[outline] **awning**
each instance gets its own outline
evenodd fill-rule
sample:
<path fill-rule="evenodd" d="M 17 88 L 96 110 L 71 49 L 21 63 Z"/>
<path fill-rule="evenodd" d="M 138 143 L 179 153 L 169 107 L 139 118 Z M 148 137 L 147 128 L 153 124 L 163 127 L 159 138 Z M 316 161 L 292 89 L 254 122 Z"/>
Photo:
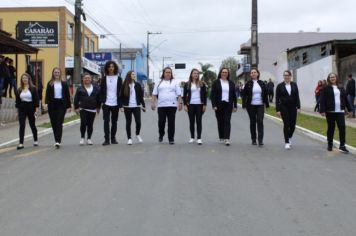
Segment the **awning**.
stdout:
<path fill-rule="evenodd" d="M 0 30 L 0 54 L 29 54 L 36 53 L 40 50 L 27 44 L 21 41 L 15 39 L 10 36 L 12 35 L 4 31 Z"/>
<path fill-rule="evenodd" d="M 84 57 L 82 57 L 82 68 L 83 68 L 97 75 L 101 75 L 101 70 L 100 66 L 95 63 L 96 62 L 91 61 L 88 59 Z M 65 68 L 74 68 L 74 57 L 65 57 Z"/>

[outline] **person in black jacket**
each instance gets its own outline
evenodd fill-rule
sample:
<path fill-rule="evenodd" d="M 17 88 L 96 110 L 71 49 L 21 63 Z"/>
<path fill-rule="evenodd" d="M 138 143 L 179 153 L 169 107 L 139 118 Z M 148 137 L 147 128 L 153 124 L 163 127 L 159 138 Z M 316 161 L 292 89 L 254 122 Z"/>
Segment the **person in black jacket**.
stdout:
<path fill-rule="evenodd" d="M 348 76 L 348 81 L 346 87 L 346 92 L 348 101 L 351 107 L 352 115 L 353 118 L 355 118 L 355 103 L 356 89 L 355 80 L 353 79 L 351 74 L 349 75 Z"/>
<path fill-rule="evenodd" d="M 285 149 L 291 149 L 291 141 L 293 134 L 295 130 L 297 116 L 297 112 L 300 108 L 300 102 L 299 93 L 298 89 L 297 84 L 291 81 L 292 75 L 290 70 L 285 70 L 283 74 L 284 81 L 278 84 L 276 90 L 276 111 L 278 116 L 282 118 L 284 126 L 283 130 L 284 132 L 285 145 Z"/>
<path fill-rule="evenodd" d="M 104 141 L 102 145 L 106 146 L 110 144 L 109 139 L 111 139 L 111 144 L 118 144 L 117 139 L 116 141 L 117 123 L 119 114 L 119 110 L 122 106 L 120 98 L 120 92 L 122 84 L 122 80 L 120 76 L 118 76 L 118 65 L 113 61 L 107 61 L 104 68 L 105 72 L 105 75 L 102 79 L 100 85 L 100 96 L 102 104 L 104 124 Z M 111 132 L 110 129 L 110 118 L 111 120 Z"/>
<path fill-rule="evenodd" d="M 264 106 L 269 107 L 269 103 L 266 85 L 263 81 L 259 80 L 260 74 L 259 70 L 253 67 L 250 72 L 251 80 L 247 81 L 244 88 L 243 95 L 243 105 L 242 103 L 243 108 L 246 108 L 250 119 L 250 130 L 252 142 L 252 145 L 257 145 L 256 138 L 256 125 L 257 123 L 258 139 L 258 143 L 260 147 L 264 145 L 263 141 L 264 133 L 264 127 L 263 123 L 264 115 Z"/>
<path fill-rule="evenodd" d="M 220 142 L 224 142 L 226 146 L 230 145 L 231 120 L 232 112 L 237 112 L 237 100 L 235 90 L 235 86 L 234 82 L 230 81 L 230 71 L 226 68 L 221 68 L 218 75 L 218 79 L 214 81 L 211 91 L 211 98 L 212 106 L 215 111 L 216 119 L 217 117 L 218 130 Z"/>
<path fill-rule="evenodd" d="M 335 123 L 336 121 L 339 130 L 339 134 L 340 142 L 339 150 L 344 153 L 349 153 L 345 146 L 346 127 L 345 122 L 345 107 L 349 112 L 351 109 L 351 107 L 347 100 L 346 92 L 343 88 L 338 86 L 338 76 L 334 73 L 330 73 L 327 79 L 328 85 L 324 87 L 321 91 L 320 104 L 320 113 L 322 116 L 326 116 L 327 124 L 328 124 L 327 135 L 328 145 L 327 150 L 332 152 L 333 144 L 333 140 L 335 128 Z"/>
<path fill-rule="evenodd" d="M 16 93 L 16 103 L 15 105 L 18 111 L 19 123 L 19 144 L 17 147 L 18 150 L 24 148 L 23 144 L 24 140 L 26 116 L 28 118 L 30 127 L 32 131 L 34 142 L 33 146 L 38 146 L 38 142 L 37 129 L 35 124 L 35 120 L 37 116 L 38 112 L 39 104 L 39 100 L 37 91 L 36 87 L 32 84 L 30 75 L 26 73 L 21 75 L 20 87 Z"/>
<path fill-rule="evenodd" d="M 49 115 L 52 128 L 54 134 L 55 142 L 54 146 L 59 149 L 61 145 L 63 126 L 64 118 L 66 112 L 71 112 L 71 105 L 69 88 L 67 83 L 61 79 L 61 71 L 59 67 L 55 67 L 52 72 L 51 78 L 47 85 L 46 90 L 46 94 L 45 103 L 48 109 L 48 113 Z"/>
<path fill-rule="evenodd" d="M 197 124 L 197 141 L 198 145 L 202 144 L 201 134 L 202 132 L 202 116 L 206 110 L 207 98 L 207 90 L 206 86 L 204 82 L 199 80 L 199 71 L 196 69 L 192 69 L 189 77 L 189 81 L 184 85 L 183 97 L 184 109 L 188 113 L 190 125 L 190 131 L 191 137 L 188 143 L 193 143 L 195 140 L 195 119 Z"/>
<path fill-rule="evenodd" d="M 132 145 L 131 129 L 132 117 L 133 114 L 135 120 L 136 126 L 136 138 L 139 143 L 142 143 L 143 141 L 140 135 L 141 125 L 141 108 L 145 113 L 145 105 L 143 93 L 143 89 L 139 83 L 135 81 L 136 76 L 134 71 L 129 71 L 126 76 L 120 93 L 120 97 L 123 108 L 126 120 L 126 131 L 128 140 L 127 144 Z"/>
<path fill-rule="evenodd" d="M 92 85 L 92 76 L 86 72 L 82 74 L 82 85 L 77 88 L 74 100 L 74 108 L 76 112 L 80 114 L 80 118 L 81 122 L 80 129 L 81 134 L 80 145 L 84 145 L 86 130 L 87 132 L 87 144 L 92 145 L 91 137 L 93 132 L 93 125 L 95 118 L 96 113 L 100 113 L 100 98 L 99 87 Z"/>

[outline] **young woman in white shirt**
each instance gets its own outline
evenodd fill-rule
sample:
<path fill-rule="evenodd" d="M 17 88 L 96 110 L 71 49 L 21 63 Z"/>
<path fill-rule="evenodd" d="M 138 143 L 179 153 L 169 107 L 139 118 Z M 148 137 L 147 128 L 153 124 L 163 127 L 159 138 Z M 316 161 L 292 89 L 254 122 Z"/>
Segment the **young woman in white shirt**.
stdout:
<path fill-rule="evenodd" d="M 339 131 L 340 144 L 339 149 L 340 152 L 347 153 L 349 152 L 345 146 L 346 129 L 345 122 L 345 107 L 349 111 L 351 111 L 351 107 L 347 100 L 346 92 L 343 87 L 338 85 L 338 76 L 334 73 L 330 73 L 327 78 L 327 85 L 321 90 L 320 99 L 320 114 L 326 117 L 328 127 L 327 130 L 327 139 L 328 143 L 327 150 L 332 152 L 333 146 L 333 140 L 335 128 L 335 123 L 337 124 Z"/>
<path fill-rule="evenodd" d="M 174 139 L 175 129 L 175 119 L 177 108 L 178 106 L 178 110 L 181 111 L 183 106 L 181 95 L 181 89 L 178 81 L 174 80 L 171 67 L 166 67 L 163 71 L 160 82 L 155 84 L 152 95 L 152 102 L 151 106 L 152 110 L 155 110 L 157 106 L 158 114 L 159 142 L 162 142 L 165 134 L 165 124 L 168 119 L 168 138 L 169 144 L 173 145 L 175 141 Z"/>
<path fill-rule="evenodd" d="M 215 112 L 218 127 L 218 131 L 220 142 L 225 143 L 226 147 L 230 145 L 231 120 L 232 112 L 237 112 L 237 99 L 235 91 L 235 86 L 234 82 L 230 81 L 230 71 L 226 68 L 221 68 L 218 75 L 218 79 L 214 81 L 211 91 L 211 98 L 212 106 Z"/>
<path fill-rule="evenodd" d="M 23 144 L 24 140 L 26 118 L 28 118 L 30 127 L 32 131 L 34 142 L 33 146 L 38 146 L 38 142 L 37 129 L 35 124 L 35 120 L 37 116 L 38 112 L 39 104 L 39 99 L 36 87 L 32 83 L 30 74 L 25 73 L 21 75 L 21 79 L 20 86 L 16 94 L 16 108 L 18 109 L 19 127 L 19 144 L 16 149 L 22 149 L 24 148 Z"/>
<path fill-rule="evenodd" d="M 185 84 L 183 93 L 183 97 L 184 109 L 188 113 L 190 125 L 190 131 L 191 137 L 189 143 L 195 143 L 195 121 L 197 125 L 197 144 L 200 145 L 202 144 L 201 134 L 202 132 L 202 116 L 206 109 L 207 97 L 207 90 L 206 86 L 204 82 L 199 80 L 199 71 L 196 69 L 192 69 L 189 77 L 189 81 Z"/>
<path fill-rule="evenodd" d="M 136 126 L 136 138 L 139 143 L 142 143 L 143 141 L 140 135 L 141 125 L 141 108 L 145 113 L 145 105 L 143 93 L 143 89 L 139 83 L 135 81 L 136 75 L 134 71 L 129 71 L 126 76 L 124 81 L 122 87 L 120 94 L 120 98 L 123 106 L 123 110 L 125 115 L 126 121 L 126 131 L 128 140 L 127 144 L 130 145 L 133 143 L 131 135 L 131 130 L 132 116 L 133 114 L 135 120 Z"/>

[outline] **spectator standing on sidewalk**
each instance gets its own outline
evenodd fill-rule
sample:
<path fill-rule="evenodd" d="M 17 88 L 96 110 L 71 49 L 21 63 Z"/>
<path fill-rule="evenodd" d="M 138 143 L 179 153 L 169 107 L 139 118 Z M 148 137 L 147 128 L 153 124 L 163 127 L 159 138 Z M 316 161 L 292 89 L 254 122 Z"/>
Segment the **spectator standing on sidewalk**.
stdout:
<path fill-rule="evenodd" d="M 93 125 L 95 118 L 96 113 L 99 114 L 100 110 L 100 98 L 99 87 L 92 85 L 92 76 L 86 72 L 82 74 L 82 84 L 77 88 L 76 93 L 74 99 L 74 108 L 77 114 L 80 114 L 80 119 L 81 123 L 80 126 L 81 138 L 79 144 L 84 146 L 85 140 L 85 133 L 87 132 L 87 145 L 93 145 L 91 138 L 93 131 Z"/>
<path fill-rule="evenodd" d="M 314 92 L 315 94 L 316 104 L 314 110 L 314 112 L 319 112 L 320 108 L 320 95 L 323 83 L 322 80 L 319 80 L 316 87 Z"/>
<path fill-rule="evenodd" d="M 100 94 L 102 105 L 104 125 L 104 141 L 102 144 L 103 146 L 110 145 L 110 139 L 112 144 L 118 144 L 116 137 L 117 127 L 117 123 L 119 115 L 119 109 L 122 106 L 120 98 L 120 92 L 122 84 L 122 78 L 118 75 L 119 69 L 117 64 L 113 61 L 107 61 L 104 67 L 105 75 L 102 79 L 100 85 Z M 111 130 L 110 127 L 110 120 L 111 122 Z"/>
<path fill-rule="evenodd" d="M 55 142 L 54 146 L 58 149 L 61 145 L 62 137 L 63 125 L 65 113 L 71 111 L 71 105 L 69 87 L 67 83 L 61 79 L 62 76 L 60 68 L 56 67 L 52 70 L 51 78 L 47 85 L 45 103 L 48 109 L 48 112 L 52 128 L 54 134 Z"/>
<path fill-rule="evenodd" d="M 30 74 L 25 73 L 21 75 L 20 87 L 16 93 L 16 103 L 15 105 L 18 111 L 19 125 L 19 144 L 17 147 L 18 150 L 24 148 L 24 138 L 26 122 L 26 118 L 28 118 L 29 124 L 32 131 L 34 142 L 33 146 L 38 146 L 37 127 L 36 129 L 35 121 L 38 114 L 39 102 L 38 94 L 37 89 L 32 83 Z"/>
<path fill-rule="evenodd" d="M 268 83 L 267 84 L 267 89 L 269 102 L 271 103 L 273 102 L 274 94 L 274 83 L 273 83 L 271 78 L 270 78 Z"/>
<path fill-rule="evenodd" d="M 159 142 L 162 142 L 165 134 L 165 128 L 166 120 L 168 120 L 168 140 L 170 145 L 173 145 L 175 141 L 174 139 L 175 131 L 175 121 L 177 106 L 179 111 L 181 111 L 183 104 L 181 96 L 181 89 L 178 81 L 175 80 L 172 73 L 172 69 L 169 67 L 164 68 L 162 73 L 160 83 L 155 84 L 152 95 L 152 100 L 151 109 L 155 110 L 157 106 L 158 116 Z"/>
<path fill-rule="evenodd" d="M 349 75 L 348 76 L 348 81 L 346 87 L 346 92 L 349 105 L 350 103 L 352 114 L 352 118 L 355 118 L 355 101 L 356 89 L 355 80 L 353 79 L 351 74 Z M 351 114 L 350 115 L 351 117 Z"/>
<path fill-rule="evenodd" d="M 145 113 L 145 106 L 143 90 L 140 84 L 135 81 L 136 75 L 134 71 L 129 71 L 126 76 L 120 93 L 120 98 L 123 106 L 123 110 L 125 115 L 126 123 L 126 131 L 128 140 L 127 144 L 132 145 L 131 127 L 132 119 L 132 114 L 135 120 L 136 126 L 136 138 L 139 143 L 142 143 L 143 141 L 140 135 L 141 125 L 141 108 Z"/>
<path fill-rule="evenodd" d="M 196 69 L 192 69 L 189 77 L 189 81 L 184 85 L 183 97 L 184 109 L 188 113 L 190 126 L 190 133 L 191 137 L 189 143 L 195 143 L 195 122 L 197 126 L 197 141 L 198 145 L 202 144 L 201 134 L 202 132 L 202 117 L 206 109 L 207 101 L 207 89 L 205 83 L 199 79 L 199 71 Z"/>
<path fill-rule="evenodd" d="M 237 112 L 237 100 L 235 90 L 235 84 L 230 79 L 230 71 L 226 68 L 221 68 L 218 75 L 218 79 L 214 81 L 212 85 L 211 92 L 211 100 L 213 109 L 214 109 L 217 121 L 219 138 L 221 143 L 225 143 L 226 147 L 230 145 L 231 121 L 232 112 Z"/>
<path fill-rule="evenodd" d="M 10 81 L 9 88 L 9 97 L 12 98 L 12 91 L 13 89 L 16 97 L 17 86 L 16 81 L 16 69 L 13 65 L 13 60 L 11 59 L 9 59 L 9 62 L 8 66 L 10 78 L 9 83 Z"/>
<path fill-rule="evenodd" d="M 291 140 L 293 136 L 295 130 L 297 115 L 297 111 L 301 109 L 300 102 L 299 93 L 297 84 L 291 81 L 292 77 L 292 72 L 286 69 L 283 74 L 284 81 L 278 84 L 276 90 L 276 111 L 278 116 L 282 118 L 284 126 L 283 130 L 284 134 L 285 145 L 285 149 L 290 149 L 292 144 L 291 145 Z"/>
<path fill-rule="evenodd" d="M 347 100 L 346 92 L 342 87 L 338 87 L 338 76 L 334 73 L 330 73 L 327 78 L 328 85 L 321 90 L 320 103 L 320 113 L 322 116 L 326 116 L 327 124 L 327 137 L 328 145 L 327 150 L 332 152 L 333 144 L 333 140 L 335 128 L 335 121 L 338 127 L 339 131 L 340 144 L 339 150 L 344 153 L 349 153 L 345 146 L 346 129 L 345 122 L 345 108 L 350 111 L 351 107 Z"/>

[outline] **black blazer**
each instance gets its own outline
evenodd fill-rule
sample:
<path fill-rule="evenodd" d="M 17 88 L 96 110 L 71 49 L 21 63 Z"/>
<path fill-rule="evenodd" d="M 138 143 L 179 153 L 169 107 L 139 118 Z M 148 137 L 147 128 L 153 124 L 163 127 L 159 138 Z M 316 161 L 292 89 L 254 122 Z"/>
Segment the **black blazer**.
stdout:
<path fill-rule="evenodd" d="M 346 94 L 349 95 L 354 96 L 356 95 L 355 90 L 355 80 L 353 79 L 349 80 L 348 81 L 346 87 Z"/>
<path fill-rule="evenodd" d="M 250 80 L 248 81 L 247 81 L 244 87 L 242 95 L 242 107 L 245 108 L 251 106 L 252 99 L 253 95 L 253 82 L 254 81 Z M 262 81 L 261 80 L 257 80 L 257 81 L 261 88 L 262 92 L 261 97 L 262 95 L 262 100 L 266 107 L 267 109 L 269 106 L 269 102 L 268 97 L 267 88 L 266 84 Z"/>
<path fill-rule="evenodd" d="M 328 85 L 323 88 L 322 87 L 320 98 L 320 113 L 331 112 L 335 111 L 335 98 L 333 88 L 331 85 Z M 348 111 L 351 111 L 351 107 L 347 100 L 347 96 L 345 90 L 341 87 L 339 87 L 340 92 L 340 96 L 341 110 L 345 110 L 346 107 Z"/>
<path fill-rule="evenodd" d="M 106 80 L 107 78 L 108 77 L 104 76 L 101 81 L 100 86 L 100 98 L 102 103 L 105 104 L 107 95 L 107 84 Z M 122 79 L 119 75 L 118 77 L 117 84 L 117 103 L 119 108 L 123 107 L 122 106 L 120 98 L 120 92 L 122 84 Z"/>
<path fill-rule="evenodd" d="M 80 108 L 84 109 L 88 109 L 92 110 L 96 109 L 100 109 L 101 105 L 100 96 L 100 91 L 98 87 L 94 85 L 92 85 L 93 87 L 93 92 L 89 95 L 83 84 L 82 86 L 78 87 L 74 98 L 74 108 L 76 109 Z"/>
<path fill-rule="evenodd" d="M 222 105 L 222 88 L 221 84 L 220 79 L 218 79 L 213 82 L 211 92 L 211 100 L 213 109 L 215 107 L 217 107 L 219 109 Z M 235 91 L 235 83 L 229 80 L 229 103 L 230 109 L 237 108 L 237 99 Z"/>
<path fill-rule="evenodd" d="M 142 107 L 145 107 L 144 97 L 143 90 L 141 86 L 138 82 L 135 82 L 134 88 L 136 95 L 136 101 L 138 106 L 142 105 Z M 125 96 L 124 93 L 124 87 L 122 87 L 120 94 L 120 99 L 123 106 L 128 106 L 129 104 L 130 97 L 130 93 L 129 92 L 129 96 Z M 130 92 L 130 88 L 129 86 L 129 90 Z"/>
<path fill-rule="evenodd" d="M 39 106 L 39 98 L 38 93 L 36 87 L 30 87 L 29 90 L 32 96 L 32 102 L 33 108 L 38 108 Z M 16 93 L 16 100 L 15 107 L 18 108 L 22 108 L 22 106 L 26 103 L 22 103 L 20 96 L 21 90 L 20 88 L 19 88 Z"/>
<path fill-rule="evenodd" d="M 287 91 L 285 82 L 282 82 L 278 84 L 276 90 L 276 111 L 279 112 L 280 112 L 282 106 L 293 107 L 297 108 L 295 109 L 300 109 L 300 100 L 298 88 L 296 83 L 292 82 L 290 82 L 291 88 L 291 95 L 289 95 L 288 91 Z"/>
<path fill-rule="evenodd" d="M 192 83 L 188 82 L 186 83 L 185 83 L 183 91 L 183 101 L 184 105 L 189 105 L 191 97 L 191 84 Z M 205 83 L 203 82 L 202 81 L 202 86 L 200 88 L 200 95 L 201 101 L 205 107 L 207 104 L 207 88 Z"/>
<path fill-rule="evenodd" d="M 67 82 L 63 81 L 61 81 L 62 87 L 62 99 L 67 109 L 70 108 L 71 108 L 71 104 L 69 88 Z M 55 96 L 54 84 L 49 81 L 47 85 L 46 91 L 45 104 L 48 104 L 49 106 L 54 102 Z"/>

